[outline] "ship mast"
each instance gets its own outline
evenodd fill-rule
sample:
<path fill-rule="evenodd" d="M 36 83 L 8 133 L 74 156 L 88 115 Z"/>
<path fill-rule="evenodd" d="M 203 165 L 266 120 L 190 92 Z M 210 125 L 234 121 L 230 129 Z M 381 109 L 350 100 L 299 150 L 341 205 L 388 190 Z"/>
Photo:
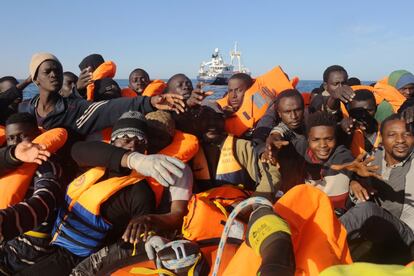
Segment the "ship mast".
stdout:
<path fill-rule="evenodd" d="M 233 62 L 235 58 L 236 58 L 238 62 L 238 67 L 237 65 L 238 71 L 238 72 L 242 72 L 241 63 L 241 52 L 237 50 L 237 42 L 235 42 L 234 50 L 230 52 L 231 59 L 231 63 L 233 66 Z"/>

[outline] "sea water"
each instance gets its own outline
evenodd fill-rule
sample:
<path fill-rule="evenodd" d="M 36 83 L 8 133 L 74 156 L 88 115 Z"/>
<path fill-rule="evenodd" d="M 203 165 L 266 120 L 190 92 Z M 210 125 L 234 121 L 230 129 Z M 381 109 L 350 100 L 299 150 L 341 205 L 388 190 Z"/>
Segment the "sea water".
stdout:
<path fill-rule="evenodd" d="M 314 88 L 318 88 L 322 84 L 322 80 L 301 80 L 298 84 L 296 88 L 301 92 L 311 92 Z M 223 85 L 218 86 L 207 86 L 202 89 L 206 91 L 209 90 L 215 91 L 214 95 L 210 96 L 211 99 L 218 99 L 222 97 L 227 91 L 227 86 Z M 38 88 L 33 84 L 31 84 L 24 90 L 23 97 L 25 99 L 29 99 L 35 96 L 38 92 Z M 128 79 L 115 79 L 121 88 L 128 87 Z M 193 79 L 193 86 L 195 87 L 197 81 Z M 369 84 L 369 81 L 364 81 L 363 84 Z M 163 80 L 166 81 L 168 80 Z"/>

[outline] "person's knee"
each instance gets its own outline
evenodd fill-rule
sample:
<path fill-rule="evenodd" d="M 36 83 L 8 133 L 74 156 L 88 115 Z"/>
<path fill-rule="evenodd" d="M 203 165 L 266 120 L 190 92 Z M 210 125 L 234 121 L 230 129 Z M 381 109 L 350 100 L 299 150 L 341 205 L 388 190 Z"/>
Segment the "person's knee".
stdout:
<path fill-rule="evenodd" d="M 362 215 L 364 217 L 381 216 L 383 215 L 384 211 L 381 207 L 374 203 L 369 201 L 361 203 L 360 203 L 355 206 L 355 213 Z"/>

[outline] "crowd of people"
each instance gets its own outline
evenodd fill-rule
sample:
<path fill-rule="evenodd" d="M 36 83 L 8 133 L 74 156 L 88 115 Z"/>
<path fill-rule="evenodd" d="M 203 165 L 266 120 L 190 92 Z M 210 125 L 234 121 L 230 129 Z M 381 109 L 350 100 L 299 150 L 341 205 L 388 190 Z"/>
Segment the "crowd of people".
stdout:
<path fill-rule="evenodd" d="M 255 79 L 244 73 L 236 73 L 228 80 L 228 91 L 221 100 L 211 100 L 212 91 L 207 91 L 201 82 L 196 88 L 185 74 L 174 74 L 167 82 L 152 79 L 145 70 L 138 68 L 130 73 L 128 87 L 122 88 L 114 80 L 117 65 L 98 54 L 87 55 L 79 64 L 80 73 L 64 72 L 62 63 L 51 53 L 33 54 L 29 67 L 30 76 L 20 83 L 12 76 L 0 77 L 0 271 L 0 275 L 93 275 L 118 271 L 130 267 L 139 267 L 148 260 L 153 260 L 153 273 L 163 273 L 167 270 L 186 276 L 189 270 L 196 275 L 207 275 L 213 272 L 215 253 L 228 216 L 243 200 L 261 197 L 271 204 L 255 203 L 244 207 L 231 227 L 229 245 L 220 269 L 220 275 L 292 275 L 296 274 L 315 275 L 338 264 L 350 265 L 354 262 L 366 262 L 368 272 L 371 264 L 407 265 L 414 260 L 414 170 L 411 166 L 413 158 L 414 90 L 414 75 L 406 70 L 393 71 L 385 78 L 369 85 L 362 85 L 358 78 L 349 78 L 346 70 L 340 65 L 329 66 L 323 73 L 321 86 L 308 93 L 301 93 L 295 87 L 297 82 L 278 67 Z M 31 99 L 22 101 L 24 90 L 32 82 L 40 92 Z M 325 275 L 343 275 L 330 271 Z"/>

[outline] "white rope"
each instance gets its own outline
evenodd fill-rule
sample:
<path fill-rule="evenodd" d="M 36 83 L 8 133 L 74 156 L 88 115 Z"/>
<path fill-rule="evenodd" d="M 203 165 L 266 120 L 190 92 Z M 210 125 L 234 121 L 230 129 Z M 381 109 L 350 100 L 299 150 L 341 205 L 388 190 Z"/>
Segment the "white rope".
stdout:
<path fill-rule="evenodd" d="M 224 230 L 221 237 L 214 265 L 214 269 L 212 275 L 213 276 L 217 276 L 218 274 L 219 269 L 224 248 L 225 244 L 226 243 L 231 226 L 235 218 L 245 207 L 257 204 L 269 206 L 273 208 L 273 207 L 272 203 L 268 200 L 262 197 L 251 197 L 239 203 L 230 214 L 225 225 Z"/>

